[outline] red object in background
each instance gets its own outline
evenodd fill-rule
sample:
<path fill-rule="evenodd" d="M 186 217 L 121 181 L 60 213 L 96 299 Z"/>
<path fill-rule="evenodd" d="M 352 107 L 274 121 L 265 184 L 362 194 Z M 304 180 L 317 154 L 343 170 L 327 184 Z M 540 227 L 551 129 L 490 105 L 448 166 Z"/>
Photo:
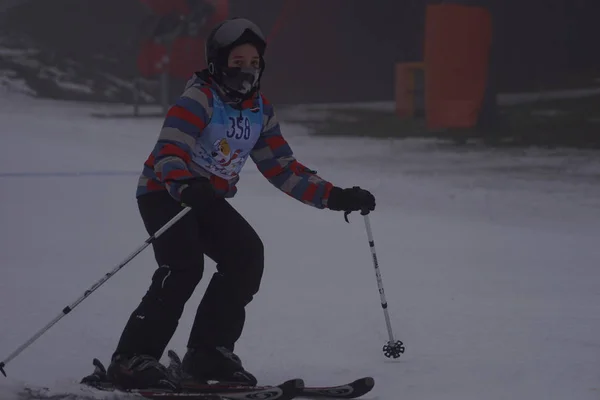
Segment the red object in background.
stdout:
<path fill-rule="evenodd" d="M 283 5 L 282 9 L 279 14 L 271 30 L 268 34 L 266 38 L 267 44 L 271 45 L 274 39 L 278 34 L 284 25 L 288 18 L 288 17 L 292 15 L 294 10 L 294 6 L 296 6 L 299 4 L 295 4 L 294 0 L 287 0 Z"/>
<path fill-rule="evenodd" d="M 205 38 L 214 25 L 228 17 L 229 11 L 229 0 L 213 0 L 209 2 L 215 7 L 215 12 L 200 30 L 198 36 L 179 36 L 172 44 L 171 52 L 167 52 L 166 46 L 158 43 L 151 37 L 144 40 L 141 45 L 137 60 L 138 71 L 142 77 L 149 78 L 162 74 L 168 68 L 169 77 L 185 79 L 190 77 L 192 73 L 206 67 L 204 56 L 204 44 Z M 185 16 L 191 13 L 187 0 L 139 0 L 144 4 L 151 8 L 154 13 L 161 16 L 172 14 Z M 169 63 L 165 63 L 168 57 Z"/>
<path fill-rule="evenodd" d="M 180 37 L 174 42 L 171 54 L 171 63 L 169 71 L 170 76 L 177 78 L 187 79 L 196 71 L 198 71 L 206 67 L 204 45 L 204 38 L 188 37 Z"/>
<path fill-rule="evenodd" d="M 162 64 L 162 60 L 166 55 L 166 50 L 164 46 L 156 43 L 151 39 L 145 39 L 141 45 L 137 60 L 137 67 L 140 75 L 145 78 L 150 78 L 163 72 L 164 68 Z"/>
<path fill-rule="evenodd" d="M 452 128 L 468 128 L 476 125 L 483 102 L 486 88 L 489 65 L 489 56 L 492 38 L 492 22 L 490 12 L 483 7 L 466 6 L 457 4 L 438 4 L 428 6 L 426 16 L 425 45 L 424 49 L 427 125 L 429 129 Z"/>

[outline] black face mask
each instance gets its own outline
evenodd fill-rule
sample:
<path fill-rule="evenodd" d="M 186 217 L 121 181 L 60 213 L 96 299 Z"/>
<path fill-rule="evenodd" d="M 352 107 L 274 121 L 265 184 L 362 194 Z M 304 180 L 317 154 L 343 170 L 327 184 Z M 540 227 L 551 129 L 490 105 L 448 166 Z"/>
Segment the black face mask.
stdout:
<path fill-rule="evenodd" d="M 238 96 L 244 98 L 252 94 L 258 86 L 262 69 L 252 68 L 227 67 L 222 69 L 222 86 L 228 91 L 232 92 Z"/>

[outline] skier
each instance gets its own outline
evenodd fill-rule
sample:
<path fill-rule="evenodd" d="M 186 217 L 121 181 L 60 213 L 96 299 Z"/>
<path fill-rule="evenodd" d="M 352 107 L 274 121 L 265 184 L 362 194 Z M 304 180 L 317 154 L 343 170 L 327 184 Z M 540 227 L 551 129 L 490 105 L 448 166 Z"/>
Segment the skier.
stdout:
<path fill-rule="evenodd" d="M 234 352 L 234 347 L 242 332 L 245 321 L 245 308 L 257 294 L 263 273 L 264 256 L 263 243 L 253 228 L 225 199 L 235 196 L 240 171 L 249 156 L 260 171 L 274 186 L 294 198 L 316 208 L 340 211 L 375 210 L 375 198 L 369 191 L 356 187 L 345 189 L 334 186 L 297 161 L 282 135 L 273 107 L 258 88 L 264 69 L 265 38 L 256 24 L 244 18 L 232 18 L 217 25 L 206 39 L 207 68 L 193 74 L 183 93 L 168 111 L 155 146 L 143 167 L 136 194 L 140 214 L 148 233 L 152 235 L 186 206 L 192 207 L 190 212 L 152 243 L 157 265 L 148 290 L 126 324 L 107 370 L 109 379 L 122 388 L 176 388 L 165 367 L 159 361 L 177 326 L 185 305 L 203 276 L 204 254 L 216 262 L 217 268 L 198 307 L 182 362 L 184 372 L 195 381 L 215 380 L 245 385 L 257 385 L 257 379 L 242 366 L 241 360 Z"/>

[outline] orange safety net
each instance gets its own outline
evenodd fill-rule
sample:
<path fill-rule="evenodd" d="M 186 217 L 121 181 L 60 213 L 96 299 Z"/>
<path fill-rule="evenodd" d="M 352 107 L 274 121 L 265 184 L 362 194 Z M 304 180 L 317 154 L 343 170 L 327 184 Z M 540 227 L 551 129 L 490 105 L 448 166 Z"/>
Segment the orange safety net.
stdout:
<path fill-rule="evenodd" d="M 487 80 L 492 33 L 492 25 L 491 16 L 485 8 L 452 4 L 428 5 L 426 16 L 425 45 L 424 54 L 425 72 L 427 128 L 431 129 L 450 128 L 466 128 L 475 126 L 483 103 Z"/>

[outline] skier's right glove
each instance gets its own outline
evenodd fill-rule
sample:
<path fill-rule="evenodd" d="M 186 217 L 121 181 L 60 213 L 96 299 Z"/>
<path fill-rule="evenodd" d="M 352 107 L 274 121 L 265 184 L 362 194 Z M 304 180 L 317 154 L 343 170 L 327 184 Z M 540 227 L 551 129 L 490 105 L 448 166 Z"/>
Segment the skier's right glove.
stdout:
<path fill-rule="evenodd" d="M 182 205 L 191 207 L 193 209 L 200 210 L 204 210 L 210 207 L 212 203 L 216 198 L 214 188 L 208 179 L 202 178 L 189 183 L 187 187 L 182 190 L 180 196 Z"/>
<path fill-rule="evenodd" d="M 355 211 L 373 211 L 376 205 L 375 198 L 369 191 L 356 186 L 352 187 L 353 188 L 342 189 L 338 187 L 333 187 L 330 193 L 328 204 L 328 208 L 335 211 L 344 211 L 348 212 Z"/>

